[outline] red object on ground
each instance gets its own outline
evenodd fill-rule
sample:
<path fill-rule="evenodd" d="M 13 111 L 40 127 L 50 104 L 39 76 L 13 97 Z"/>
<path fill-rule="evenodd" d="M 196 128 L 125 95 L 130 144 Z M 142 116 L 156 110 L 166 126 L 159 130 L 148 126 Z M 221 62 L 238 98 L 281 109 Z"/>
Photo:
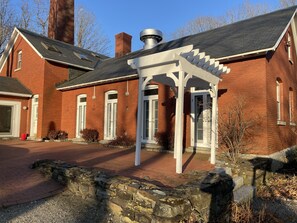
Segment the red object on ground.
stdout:
<path fill-rule="evenodd" d="M 27 139 L 27 135 L 28 134 L 24 133 L 22 134 L 21 135 L 21 140 L 26 140 Z"/>

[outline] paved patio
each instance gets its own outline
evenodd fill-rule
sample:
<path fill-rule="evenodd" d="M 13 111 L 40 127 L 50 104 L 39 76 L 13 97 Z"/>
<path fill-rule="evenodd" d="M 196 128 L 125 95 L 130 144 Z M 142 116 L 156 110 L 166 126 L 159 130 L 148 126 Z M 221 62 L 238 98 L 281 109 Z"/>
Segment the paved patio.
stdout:
<path fill-rule="evenodd" d="M 19 141 L 15 140 L 13 141 L 0 141 L 0 207 L 36 200 L 53 195 L 63 190 L 63 187 L 52 180 L 49 180 L 42 176 L 38 171 L 28 168 L 34 161 L 42 159 L 49 159 L 62 160 L 82 166 L 91 167 L 106 171 L 113 174 L 117 174 L 153 182 L 161 186 L 173 187 L 189 181 L 188 173 L 194 170 L 210 170 L 214 167 L 208 161 L 210 155 L 200 154 L 185 153 L 183 157 L 183 166 L 184 174 L 175 174 L 175 160 L 172 153 L 165 153 L 151 152 L 143 150 L 141 154 L 142 161 L 141 166 L 134 167 L 134 149 L 106 148 L 102 145 L 94 144 L 88 145 L 76 144 L 69 142 L 49 142 Z"/>

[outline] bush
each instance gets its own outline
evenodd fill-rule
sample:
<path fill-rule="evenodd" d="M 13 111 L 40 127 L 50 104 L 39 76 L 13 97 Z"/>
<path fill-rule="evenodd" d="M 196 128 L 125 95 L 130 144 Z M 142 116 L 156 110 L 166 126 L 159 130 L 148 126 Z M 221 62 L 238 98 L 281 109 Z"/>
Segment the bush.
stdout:
<path fill-rule="evenodd" d="M 68 133 L 65 131 L 60 130 L 59 132 L 58 130 L 58 134 L 57 138 L 60 140 L 64 140 L 68 139 Z"/>
<path fill-rule="evenodd" d="M 173 150 L 174 146 L 174 137 L 171 133 L 163 132 L 157 132 L 155 135 L 155 139 L 158 144 L 159 145 L 163 147 L 168 150 Z"/>
<path fill-rule="evenodd" d="M 56 131 L 58 130 L 50 130 L 48 133 L 47 138 L 50 140 L 66 140 L 68 137 L 68 133 L 64 131 L 60 130 Z"/>
<path fill-rule="evenodd" d="M 135 145 L 135 140 L 131 137 L 125 134 L 121 134 L 123 135 L 118 136 L 113 140 L 108 143 L 108 145 L 113 146 L 131 146 Z"/>
<path fill-rule="evenodd" d="M 88 128 L 81 130 L 80 133 L 82 134 L 82 138 L 87 142 L 96 142 L 98 141 L 99 133 L 96 129 L 86 129 Z"/>
<path fill-rule="evenodd" d="M 225 111 L 221 112 L 219 118 L 218 129 L 219 143 L 220 147 L 224 150 L 226 155 L 228 159 L 234 163 L 238 162 L 240 155 L 246 152 L 253 144 L 253 139 L 257 134 L 257 130 L 261 125 L 261 117 L 257 114 L 248 109 L 245 98 L 240 96 L 233 99 L 233 102 L 231 106 L 225 108 Z M 248 114 L 255 114 L 251 115 Z"/>
<path fill-rule="evenodd" d="M 54 140 L 58 138 L 58 131 L 54 130 L 50 130 L 47 135 L 47 136 L 50 140 Z"/>

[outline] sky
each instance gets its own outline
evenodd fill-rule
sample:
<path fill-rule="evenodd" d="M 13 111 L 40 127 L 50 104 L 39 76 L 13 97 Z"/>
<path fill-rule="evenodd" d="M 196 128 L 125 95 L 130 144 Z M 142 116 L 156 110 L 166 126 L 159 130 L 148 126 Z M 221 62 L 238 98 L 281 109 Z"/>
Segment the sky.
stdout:
<path fill-rule="evenodd" d="M 226 11 L 236 8 L 245 0 L 162 0 L 151 0 L 147 1 L 129 0 L 75 0 L 75 7 L 82 6 L 95 15 L 100 28 L 110 41 L 111 45 L 110 50 L 110 56 L 114 56 L 115 35 L 121 32 L 125 32 L 132 35 L 132 51 L 134 51 L 142 48 L 143 44 L 139 39 L 139 34 L 143 29 L 150 28 L 158 29 L 163 32 L 165 40 L 170 38 L 173 33 L 179 28 L 183 26 L 188 22 L 200 16 L 219 16 L 224 15 Z M 252 3 L 266 3 L 274 10 L 279 4 L 279 0 L 248 0 Z M 18 5 L 21 0 L 11 0 L 14 4 Z"/>
<path fill-rule="evenodd" d="M 185 25 L 189 21 L 194 19 L 199 16 L 218 16 L 222 15 L 227 11 L 239 5 L 243 0 L 183 0 L 151 0 L 147 1 L 129 0 L 75 0 L 75 7 L 82 5 L 90 11 L 94 13 L 102 30 L 111 42 L 111 54 L 114 55 L 114 50 L 115 34 L 122 32 L 125 32 L 132 35 L 132 47 L 133 51 L 142 48 L 143 44 L 139 39 L 139 33 L 146 28 L 153 28 L 161 30 L 167 39 L 179 28 Z M 251 3 L 263 2 L 275 9 L 278 4 L 279 0 L 250 0 Z"/>

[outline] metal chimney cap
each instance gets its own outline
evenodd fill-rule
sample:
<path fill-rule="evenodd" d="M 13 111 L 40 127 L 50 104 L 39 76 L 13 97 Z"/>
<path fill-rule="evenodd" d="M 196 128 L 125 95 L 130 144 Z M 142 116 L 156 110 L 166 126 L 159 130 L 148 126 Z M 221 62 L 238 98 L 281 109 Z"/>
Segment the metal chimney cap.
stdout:
<path fill-rule="evenodd" d="M 155 39 L 158 43 L 162 41 L 163 37 L 163 35 L 161 31 L 156 29 L 144 29 L 144 30 L 140 32 L 140 39 L 141 41 L 145 41 L 146 39 L 151 38 Z"/>

